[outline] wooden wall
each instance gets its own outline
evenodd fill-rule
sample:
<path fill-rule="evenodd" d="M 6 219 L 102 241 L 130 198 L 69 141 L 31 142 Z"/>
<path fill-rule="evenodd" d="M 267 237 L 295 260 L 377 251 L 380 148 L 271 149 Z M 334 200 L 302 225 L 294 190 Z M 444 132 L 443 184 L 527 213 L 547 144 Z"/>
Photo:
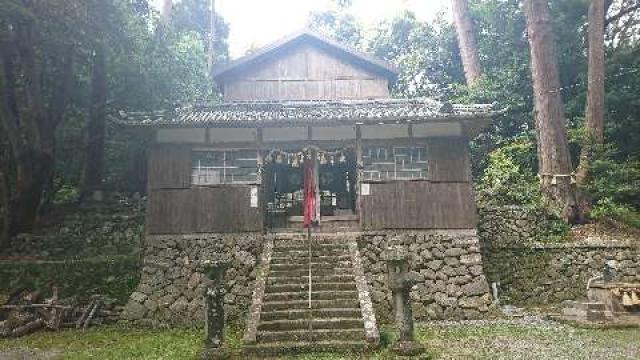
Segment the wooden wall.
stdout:
<path fill-rule="evenodd" d="M 436 182 L 471 182 L 471 168 L 468 141 L 466 138 L 458 137 L 443 137 L 441 138 L 430 138 L 427 142 L 428 172 L 430 180 Z"/>
<path fill-rule="evenodd" d="M 300 44 L 277 56 L 232 76 L 224 81 L 224 101 L 267 100 L 335 100 L 356 99 L 389 98 L 388 80 L 347 62 L 318 48 L 308 44 Z"/>
<path fill-rule="evenodd" d="M 263 215 L 260 207 L 250 208 L 250 190 L 257 185 L 232 185 L 209 187 L 191 187 L 191 147 L 187 145 L 157 145 L 152 151 L 149 161 L 149 198 L 147 206 L 147 232 L 151 234 L 179 234 L 213 232 L 241 232 L 262 231 L 263 225 Z"/>
<path fill-rule="evenodd" d="M 462 229 L 475 227 L 475 207 L 473 201 L 472 187 L 471 183 L 441 183 L 426 181 L 396 181 L 392 182 L 370 184 L 370 194 L 361 197 L 361 223 L 364 229 Z"/>
<path fill-rule="evenodd" d="M 475 207 L 473 195 L 467 141 L 461 137 L 427 139 L 428 171 L 428 180 L 412 181 L 393 181 L 370 184 L 370 195 L 361 195 L 360 202 L 361 223 L 364 229 L 454 229 L 475 227 Z M 152 234 L 177 234 L 207 232 L 240 232 L 263 231 L 264 215 L 261 204 L 256 208 L 250 207 L 250 191 L 255 185 L 232 185 L 209 187 L 191 187 L 191 145 L 161 144 L 153 148 L 149 162 L 149 200 L 147 212 L 147 231 Z"/>
<path fill-rule="evenodd" d="M 250 208 L 250 186 L 221 186 L 217 187 L 196 187 L 189 189 L 166 189 L 153 191 L 150 197 L 147 212 L 147 225 L 149 233 L 158 234 L 177 234 L 215 232 L 246 232 L 262 230 L 262 214 L 259 208 Z"/>
<path fill-rule="evenodd" d="M 392 181 L 381 183 L 370 183 L 370 195 L 362 195 L 360 199 L 361 222 L 363 229 L 459 229 L 474 228 L 476 212 L 471 179 L 469 155 L 467 141 L 463 138 L 430 138 L 427 143 L 428 169 L 428 179 L 417 181 Z"/>

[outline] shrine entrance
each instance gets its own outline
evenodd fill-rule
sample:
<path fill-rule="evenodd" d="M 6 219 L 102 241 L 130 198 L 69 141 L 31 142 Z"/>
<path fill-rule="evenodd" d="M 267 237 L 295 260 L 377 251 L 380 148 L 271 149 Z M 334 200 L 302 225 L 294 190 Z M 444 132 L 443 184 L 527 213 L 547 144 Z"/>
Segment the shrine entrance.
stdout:
<path fill-rule="evenodd" d="M 315 204 L 319 217 L 318 222 L 328 224 L 337 221 L 356 221 L 356 170 L 355 151 L 351 149 L 323 149 L 310 147 L 295 151 L 271 150 L 264 158 L 263 188 L 265 192 L 267 224 L 271 229 L 296 228 L 302 228 L 304 209 L 305 187 L 305 165 L 312 168 L 307 175 L 314 177 L 312 182 L 315 186 Z"/>

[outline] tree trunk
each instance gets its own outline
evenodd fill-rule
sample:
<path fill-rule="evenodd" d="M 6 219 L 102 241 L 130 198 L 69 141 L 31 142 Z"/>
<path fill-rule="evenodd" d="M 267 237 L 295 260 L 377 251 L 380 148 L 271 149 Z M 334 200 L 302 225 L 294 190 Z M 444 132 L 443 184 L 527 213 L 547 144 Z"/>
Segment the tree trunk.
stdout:
<path fill-rule="evenodd" d="M 171 0 L 162 0 L 161 10 L 160 11 L 161 19 L 165 24 L 169 24 L 170 21 L 172 16 L 173 1 Z"/>
<path fill-rule="evenodd" d="M 523 0 L 523 6 L 527 21 L 527 29 L 530 46 L 534 99 L 535 121 L 536 125 L 539 168 L 542 193 L 550 200 L 560 205 L 562 209 L 562 215 L 565 220 L 572 223 L 578 220 L 578 210 L 576 202 L 576 188 L 572 181 L 572 166 L 568 146 L 567 133 L 564 115 L 564 107 L 561 96 L 559 75 L 551 21 L 547 0 Z"/>
<path fill-rule="evenodd" d="M 468 0 L 451 0 L 453 14 L 464 71 L 467 85 L 471 86 L 477 81 L 481 74 L 481 71 L 478 58 L 478 51 L 474 29 L 472 20 L 469 13 Z"/>
<path fill-rule="evenodd" d="M 584 140 L 581 151 L 580 162 L 577 172 L 576 178 L 577 184 L 584 184 L 591 161 L 593 160 L 594 152 L 598 146 L 602 144 L 604 139 L 605 85 L 604 37 L 606 5 L 604 0 L 592 0 L 589 7 L 588 16 L 588 78 L 587 101 L 585 119 Z"/>
<path fill-rule="evenodd" d="M 106 70 L 106 57 L 103 43 L 98 43 L 95 49 L 93 60 L 92 75 L 92 84 L 90 118 L 87 129 L 87 135 L 88 143 L 84 167 L 83 182 L 83 197 L 101 188 L 103 175 L 104 161 L 105 124 L 106 112 L 106 104 L 108 89 Z"/>
<path fill-rule="evenodd" d="M 19 233 L 31 231 L 36 223 L 39 208 L 42 201 L 44 189 L 46 188 L 53 173 L 53 159 L 52 155 L 39 150 L 29 149 L 26 153 L 15 159 L 16 175 L 16 179 L 14 193 L 9 202 L 10 214 L 10 234 L 14 235 Z"/>
<path fill-rule="evenodd" d="M 51 181 L 54 165 L 55 129 L 63 119 L 73 79 L 72 64 L 72 48 L 71 44 L 58 55 L 52 57 L 55 78 L 53 82 L 55 87 L 49 96 L 45 95 L 43 68 L 48 63 L 43 61 L 37 47 L 37 28 L 34 22 L 26 21 L 17 23 L 12 27 L 1 53 L 3 86 L 0 90 L 0 125 L 6 133 L 11 149 L 12 159 L 15 166 L 15 186 L 9 197 L 10 235 L 31 230 L 37 219 L 37 215 L 45 192 Z"/>
<path fill-rule="evenodd" d="M 211 0 L 211 5 L 209 21 L 209 48 L 207 65 L 209 66 L 209 80 L 211 83 L 211 87 L 212 95 L 216 90 L 216 84 L 213 78 L 213 68 L 215 64 L 215 51 L 216 29 L 216 4 L 215 0 Z"/>
<path fill-rule="evenodd" d="M 215 4 L 215 0 L 210 0 L 210 19 L 209 28 L 208 51 L 208 69 L 210 77 L 210 81 L 214 82 L 213 81 L 213 68 L 215 61 L 215 53 L 214 49 L 216 32 L 216 21 Z"/>
<path fill-rule="evenodd" d="M 10 238 L 9 233 L 10 229 L 9 206 L 9 202 L 8 181 L 6 178 L 4 169 L 0 167 L 0 222 L 1 220 L 0 229 L 0 249 L 6 249 L 10 244 Z"/>

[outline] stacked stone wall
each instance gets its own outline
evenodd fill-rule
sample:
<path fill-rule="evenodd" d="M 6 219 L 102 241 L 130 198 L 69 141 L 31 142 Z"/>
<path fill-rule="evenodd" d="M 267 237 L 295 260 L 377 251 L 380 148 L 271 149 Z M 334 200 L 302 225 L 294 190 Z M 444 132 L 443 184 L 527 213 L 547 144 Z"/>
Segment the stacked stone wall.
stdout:
<path fill-rule="evenodd" d="M 617 280 L 627 282 L 640 282 L 640 245 L 622 242 L 581 242 L 579 243 L 544 244 L 531 243 L 508 247 L 483 247 L 484 269 L 489 282 L 496 282 L 499 286 L 500 296 L 504 302 L 526 305 L 557 303 L 565 300 L 586 298 L 586 286 L 589 279 L 600 274 L 606 261 L 615 260 L 617 264 Z"/>
<path fill-rule="evenodd" d="M 411 293 L 414 317 L 419 320 L 438 319 L 474 319 L 484 317 L 489 310 L 491 299 L 487 282 L 484 275 L 479 241 L 475 230 L 435 230 L 431 231 L 375 232 L 362 233 L 358 241 L 364 268 L 377 316 L 383 321 L 389 321 L 391 310 L 391 292 L 388 285 L 386 264 L 383 259 L 383 253 L 390 246 L 403 246 L 409 254 L 410 270 L 419 274 L 419 281 Z"/>
<path fill-rule="evenodd" d="M 584 298 L 586 294 L 586 284 L 589 279 L 600 274 L 606 261 L 615 260 L 618 266 L 618 281 L 640 281 L 640 242 L 635 242 L 594 240 L 590 241 L 570 242 L 564 237 L 548 237 L 553 230 L 551 224 L 553 220 L 542 212 L 515 206 L 506 206 L 497 208 L 480 207 L 479 216 L 478 232 L 481 239 L 484 269 L 489 283 L 497 283 L 502 302 L 526 305 L 557 303 L 564 300 Z"/>
<path fill-rule="evenodd" d="M 227 260 L 231 262 L 225 276 L 226 292 L 224 303 L 225 317 L 231 322 L 242 323 L 245 319 L 250 302 L 258 268 L 257 260 L 261 251 L 263 235 L 256 233 L 236 233 L 232 234 L 155 235 L 148 235 L 145 240 L 142 272 L 140 281 L 135 292 L 130 297 L 123 314 L 123 318 L 137 324 L 150 326 L 171 325 L 185 325 L 202 324 L 204 320 L 204 304 L 203 297 L 206 285 L 206 280 L 201 265 L 205 261 Z"/>
<path fill-rule="evenodd" d="M 545 238 L 549 236 L 552 222 L 548 215 L 541 211 L 517 206 L 485 207 L 478 207 L 479 220 L 478 225 L 478 234 L 483 245 L 492 246 L 507 246 L 526 243 L 530 243 Z"/>

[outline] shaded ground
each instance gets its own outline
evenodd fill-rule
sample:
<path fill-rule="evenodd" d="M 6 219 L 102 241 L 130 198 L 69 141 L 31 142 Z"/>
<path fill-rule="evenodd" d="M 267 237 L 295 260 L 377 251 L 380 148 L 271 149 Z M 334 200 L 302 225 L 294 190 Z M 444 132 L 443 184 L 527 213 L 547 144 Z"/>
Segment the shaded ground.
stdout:
<path fill-rule="evenodd" d="M 513 321 L 493 321 L 461 322 L 434 322 L 418 327 L 418 337 L 427 347 L 432 357 L 438 359 L 640 359 L 640 329 L 597 330 L 576 328 L 551 322 L 523 320 Z M 105 327 L 84 332 L 71 330 L 54 333 L 39 333 L 19 339 L 0 340 L 0 360 L 17 359 L 51 360 L 66 359 L 112 359 L 116 360 L 133 359 L 195 359 L 202 342 L 202 331 L 192 329 L 170 330 L 146 330 L 117 327 Z M 383 350 L 365 357 L 353 355 L 309 355 L 289 358 L 294 359 L 394 359 L 388 351 Z M 227 341 L 233 349 L 238 347 L 241 331 L 227 331 Z M 389 338 L 389 333 L 383 330 L 383 338 Z"/>

